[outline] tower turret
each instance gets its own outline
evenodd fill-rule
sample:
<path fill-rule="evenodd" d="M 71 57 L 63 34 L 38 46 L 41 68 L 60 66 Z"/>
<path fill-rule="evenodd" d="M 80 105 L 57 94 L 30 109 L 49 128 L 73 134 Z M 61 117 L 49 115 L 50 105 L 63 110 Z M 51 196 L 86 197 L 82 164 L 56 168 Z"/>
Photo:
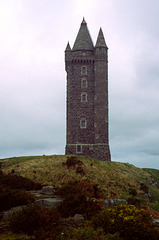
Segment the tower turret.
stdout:
<path fill-rule="evenodd" d="M 65 50 L 65 69 L 67 72 L 67 67 L 71 60 L 72 53 L 71 48 L 69 42 L 68 43 Z"/>

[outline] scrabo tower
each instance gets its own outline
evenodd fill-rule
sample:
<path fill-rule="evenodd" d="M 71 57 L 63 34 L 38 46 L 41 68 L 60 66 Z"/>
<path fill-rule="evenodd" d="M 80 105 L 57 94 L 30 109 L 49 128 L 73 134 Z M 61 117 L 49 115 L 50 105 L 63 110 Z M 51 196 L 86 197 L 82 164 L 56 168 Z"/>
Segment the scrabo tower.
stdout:
<path fill-rule="evenodd" d="M 94 46 L 89 33 L 85 20 L 83 19 L 72 50 L 68 42 L 65 52 L 65 63 L 67 75 L 67 133 L 66 154 L 85 155 L 101 160 L 106 160 L 110 161 L 111 159 L 109 147 L 108 124 L 108 60 L 107 51 L 108 49 L 101 29 L 100 29 L 95 47 Z"/>

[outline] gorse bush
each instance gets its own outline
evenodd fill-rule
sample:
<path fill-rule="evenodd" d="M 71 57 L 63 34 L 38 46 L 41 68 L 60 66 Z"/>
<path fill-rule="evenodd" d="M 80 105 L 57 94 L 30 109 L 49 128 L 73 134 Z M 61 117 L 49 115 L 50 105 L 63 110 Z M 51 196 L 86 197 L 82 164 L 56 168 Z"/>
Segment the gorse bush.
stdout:
<path fill-rule="evenodd" d="M 58 208 L 57 208 L 60 213 L 62 217 L 68 217 L 72 216 L 72 217 L 76 214 L 81 214 L 87 219 L 89 219 L 102 209 L 97 204 L 97 203 L 90 199 L 89 198 L 88 200 L 86 196 L 81 194 L 76 194 L 78 195 L 68 195 L 63 201 Z"/>
<path fill-rule="evenodd" d="M 51 239 L 56 239 L 56 237 L 59 233 L 60 229 L 60 218 L 58 212 L 54 210 L 48 209 L 43 208 L 36 205 L 32 205 L 23 209 L 19 212 L 13 215 L 10 222 L 10 228 L 13 232 L 18 233 L 24 233 L 28 235 L 34 235 L 38 240 Z"/>
<path fill-rule="evenodd" d="M 144 210 L 143 209 L 139 209 L 132 205 L 121 205 L 111 208 L 105 209 L 97 214 L 92 220 L 93 225 L 95 228 L 99 228 L 99 227 L 103 228 L 103 229 L 106 234 L 109 233 L 113 234 L 117 232 L 121 235 L 119 236 L 122 237 L 127 240 L 141 240 L 139 239 L 146 240 L 155 240 L 159 239 L 159 232 L 156 227 L 153 223 L 151 218 L 149 214 Z"/>

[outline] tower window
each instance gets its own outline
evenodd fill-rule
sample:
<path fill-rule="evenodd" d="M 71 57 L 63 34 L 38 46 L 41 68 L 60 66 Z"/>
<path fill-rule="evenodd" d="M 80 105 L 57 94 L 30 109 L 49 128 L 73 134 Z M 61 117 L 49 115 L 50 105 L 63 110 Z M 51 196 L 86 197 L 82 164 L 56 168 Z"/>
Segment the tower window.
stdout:
<path fill-rule="evenodd" d="M 89 150 L 93 150 L 93 144 L 92 144 L 90 145 L 89 146 Z"/>
<path fill-rule="evenodd" d="M 80 128 L 85 128 L 83 129 L 87 128 L 87 123 L 86 119 L 81 119 L 80 122 Z"/>
<path fill-rule="evenodd" d="M 87 67 L 86 66 L 82 66 L 81 69 L 81 74 L 87 74 Z"/>
<path fill-rule="evenodd" d="M 87 102 L 87 93 L 82 93 L 81 96 L 81 102 Z"/>
<path fill-rule="evenodd" d="M 76 145 L 76 153 L 82 153 L 82 145 Z"/>
<path fill-rule="evenodd" d="M 82 78 L 81 85 L 84 89 L 85 88 L 87 87 L 87 79 L 86 78 Z"/>

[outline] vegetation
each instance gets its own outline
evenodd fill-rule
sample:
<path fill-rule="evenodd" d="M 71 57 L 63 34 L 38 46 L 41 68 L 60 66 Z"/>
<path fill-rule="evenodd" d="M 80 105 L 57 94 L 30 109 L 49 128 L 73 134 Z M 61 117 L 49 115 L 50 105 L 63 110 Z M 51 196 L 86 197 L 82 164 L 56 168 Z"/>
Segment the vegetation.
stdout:
<path fill-rule="evenodd" d="M 80 239 L 93 240 L 135 240 L 144 239 L 155 240 L 159 239 L 159 227 L 154 224 L 150 215 L 159 219 L 159 190 L 158 186 L 159 182 L 159 171 L 151 169 L 140 169 L 128 164 L 113 162 L 105 162 L 85 157 L 67 156 L 58 156 L 46 156 L 24 157 L 6 159 L 0 160 L 3 166 L 0 172 L 0 211 L 8 209 L 14 206 L 22 205 L 26 204 L 28 206 L 12 216 L 9 226 L 5 233 L 0 234 L 0 238 L 4 240 L 11 239 L 18 239 L 24 240 L 28 239 L 67 240 L 76 240 Z M 60 206 L 55 210 L 46 209 L 42 207 L 32 204 L 34 198 L 28 191 L 36 189 L 41 189 L 42 185 L 53 185 L 56 190 L 56 195 L 64 199 Z M 110 199 L 113 198 L 122 198 L 127 200 L 128 205 L 122 205 L 106 208 L 102 205 L 102 199 Z M 85 220 L 80 222 L 75 223 L 73 216 L 76 214 L 82 214 Z M 150 192 L 153 197 L 145 199 L 141 197 Z"/>
<path fill-rule="evenodd" d="M 36 183 L 29 179 L 27 179 L 21 176 L 17 176 L 13 174 L 3 174 L 1 171 L 0 180 L 0 186 L 1 184 L 0 193 L 0 211 L 6 210 L 11 208 L 14 207 L 19 206 L 26 205 L 30 203 L 34 202 L 35 199 L 31 193 L 27 192 L 29 190 L 34 190 L 41 189 L 43 185 Z"/>
<path fill-rule="evenodd" d="M 13 232 L 18 233 L 24 233 L 30 236 L 34 235 L 37 239 L 41 240 L 48 239 L 56 239 L 56 236 L 59 235 L 60 231 L 60 217 L 57 211 L 49 209 L 46 209 L 35 205 L 31 205 L 23 209 L 19 212 L 15 214 L 12 218 L 10 222 L 10 228 Z"/>
<path fill-rule="evenodd" d="M 79 194 L 74 194 L 72 195 L 68 195 L 64 200 L 60 206 L 58 208 L 59 213 L 60 211 L 61 216 L 66 218 L 68 217 L 72 217 L 76 214 L 81 214 L 86 218 L 84 219 L 89 219 L 93 216 L 98 212 L 101 210 L 100 206 L 95 202 L 91 199 L 88 199 L 85 195 Z"/>
<path fill-rule="evenodd" d="M 21 191 L 19 190 L 12 189 L 6 186 L 1 186 L 0 191 L 0 211 L 3 211 L 9 209 L 13 207 L 25 205 L 30 203 L 34 202 L 34 197 L 29 193 L 24 190 Z"/>
<path fill-rule="evenodd" d="M 54 155 L 52 156 L 44 156 L 22 157 L 13 158 L 5 159 L 0 159 L 3 164 L 3 172 L 10 173 L 14 170 L 16 175 L 19 175 L 32 180 L 35 182 L 41 183 L 43 185 L 53 185 L 58 188 L 71 181 L 85 181 L 90 182 L 93 184 L 97 184 L 103 192 L 107 198 L 122 198 L 126 199 L 130 196 L 129 191 L 130 188 L 136 189 L 138 195 L 140 192 L 138 186 L 141 181 L 149 188 L 150 186 L 153 192 L 157 191 L 157 196 L 159 190 L 155 186 L 151 185 L 155 182 L 159 182 L 159 170 L 149 169 L 141 169 L 127 163 L 112 162 L 106 161 L 101 161 L 97 160 L 87 157 L 82 156 L 77 159 L 74 157 L 74 163 L 76 164 L 72 165 L 72 156 L 64 156 Z"/>
<path fill-rule="evenodd" d="M 79 240 L 83 239 L 88 240 L 122 240 L 122 238 L 120 238 L 118 233 L 112 234 L 105 234 L 102 228 L 97 228 L 96 230 L 91 226 L 86 226 L 82 227 L 79 227 L 79 228 L 67 231 L 62 235 L 60 239 L 63 240 Z"/>
<path fill-rule="evenodd" d="M 0 182 L 2 185 L 6 185 L 11 188 L 18 189 L 24 189 L 28 191 L 31 190 L 38 190 L 42 188 L 42 185 L 38 183 L 34 183 L 31 179 L 24 178 L 24 177 L 11 174 L 2 174 L 0 177 Z"/>
<path fill-rule="evenodd" d="M 131 205 L 120 205 L 112 208 L 105 209 L 99 213 L 94 217 L 92 221 L 95 228 L 97 228 L 101 227 L 107 235 L 107 233 L 109 233 L 113 234 L 117 232 L 119 233 L 121 238 L 132 240 L 138 240 L 140 239 L 145 240 L 149 239 L 150 240 L 155 240 L 159 239 L 159 232 L 155 225 L 154 225 L 150 216 L 145 210 L 136 208 L 135 206 Z"/>

